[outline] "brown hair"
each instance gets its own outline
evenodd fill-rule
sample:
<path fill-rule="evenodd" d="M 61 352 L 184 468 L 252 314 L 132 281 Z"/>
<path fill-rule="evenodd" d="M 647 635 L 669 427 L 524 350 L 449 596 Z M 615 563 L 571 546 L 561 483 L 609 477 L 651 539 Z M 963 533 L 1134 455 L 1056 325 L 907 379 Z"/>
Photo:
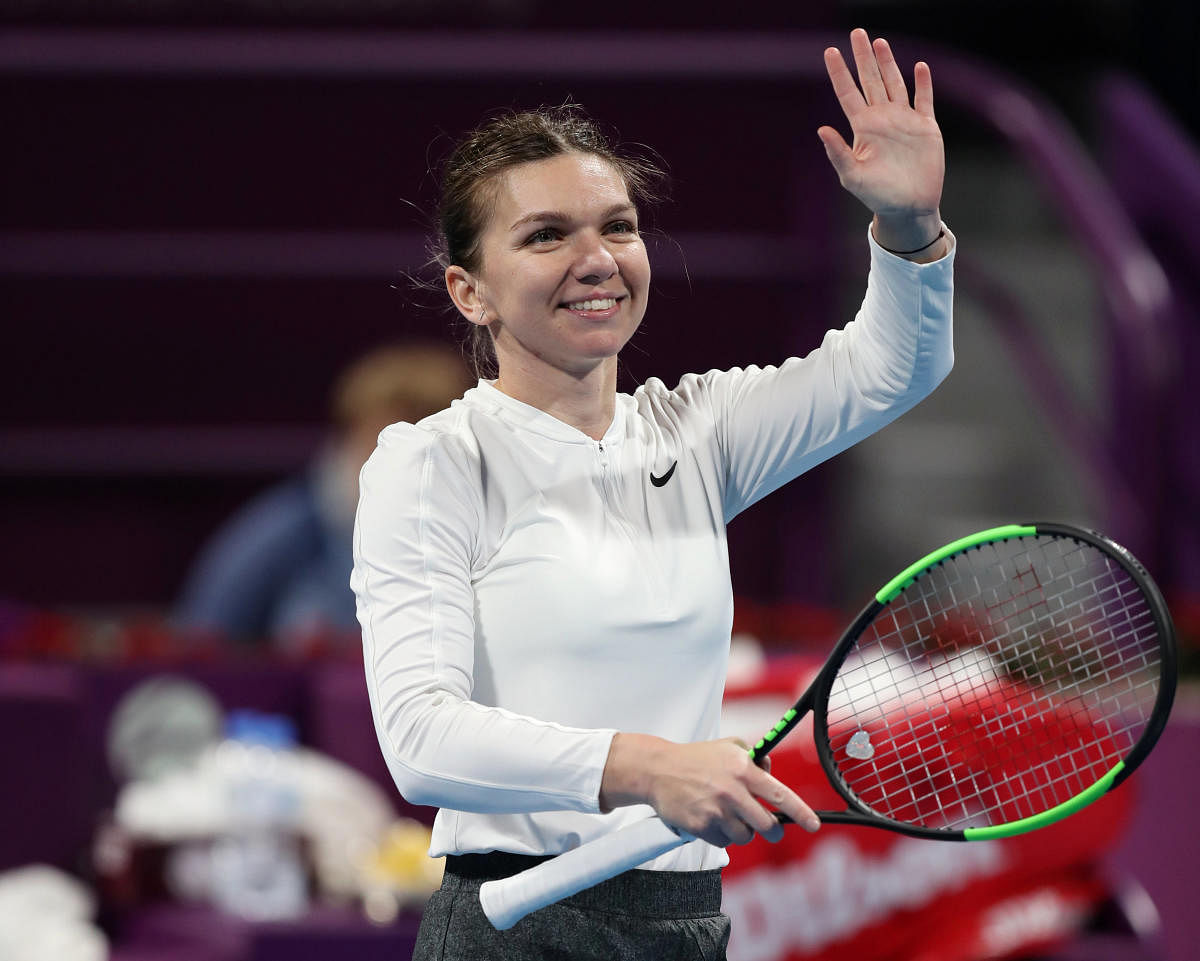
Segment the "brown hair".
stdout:
<path fill-rule="evenodd" d="M 480 238 L 491 215 L 497 177 L 511 167 L 572 152 L 590 154 L 606 160 L 620 173 L 632 201 L 640 209 L 651 206 L 659 200 L 665 174 L 655 163 L 619 148 L 577 104 L 569 104 L 501 115 L 474 129 L 459 142 L 443 166 L 440 201 L 437 208 L 438 230 L 435 246 L 435 260 L 443 269 L 454 264 L 474 273 L 480 267 Z M 479 377 L 495 376 L 495 354 L 488 329 L 471 324 L 470 358 Z"/>
<path fill-rule="evenodd" d="M 331 410 L 334 421 L 344 430 L 349 430 L 360 424 L 390 423 L 400 419 L 415 422 L 446 407 L 472 385 L 469 374 L 458 351 L 442 344 L 429 342 L 415 342 L 379 347 L 358 358 L 339 375 L 331 391 Z"/>

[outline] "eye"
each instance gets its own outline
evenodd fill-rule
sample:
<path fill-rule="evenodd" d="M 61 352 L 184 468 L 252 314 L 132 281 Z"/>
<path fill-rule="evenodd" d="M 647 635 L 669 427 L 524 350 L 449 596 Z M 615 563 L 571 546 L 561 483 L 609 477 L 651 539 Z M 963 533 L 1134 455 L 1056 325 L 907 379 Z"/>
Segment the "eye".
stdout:
<path fill-rule="evenodd" d="M 616 234 L 637 234 L 637 228 L 635 224 L 628 220 L 618 220 L 609 224 L 606 229 L 606 232 Z"/>
<path fill-rule="evenodd" d="M 544 227 L 535 231 L 528 236 L 525 241 L 526 244 L 540 244 L 553 242 L 559 238 L 559 234 L 557 230 L 549 227 Z"/>

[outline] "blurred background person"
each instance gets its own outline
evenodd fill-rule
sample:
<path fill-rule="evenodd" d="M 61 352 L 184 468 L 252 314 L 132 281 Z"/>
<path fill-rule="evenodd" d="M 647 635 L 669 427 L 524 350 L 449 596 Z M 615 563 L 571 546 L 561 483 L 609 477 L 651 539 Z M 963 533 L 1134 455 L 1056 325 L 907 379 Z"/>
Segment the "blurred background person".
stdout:
<path fill-rule="evenodd" d="M 304 472 L 262 492 L 231 517 L 206 543 L 189 570 L 173 616 L 178 628 L 190 634 L 213 635 L 242 643 L 264 643 L 277 647 L 289 647 L 317 637 L 358 637 L 354 598 L 348 582 L 352 565 L 351 538 L 358 495 L 358 471 L 375 447 L 377 435 L 385 426 L 399 421 L 416 422 L 446 407 L 472 384 L 459 351 L 435 343 L 383 346 L 364 355 L 338 376 L 331 393 L 332 434 Z"/>

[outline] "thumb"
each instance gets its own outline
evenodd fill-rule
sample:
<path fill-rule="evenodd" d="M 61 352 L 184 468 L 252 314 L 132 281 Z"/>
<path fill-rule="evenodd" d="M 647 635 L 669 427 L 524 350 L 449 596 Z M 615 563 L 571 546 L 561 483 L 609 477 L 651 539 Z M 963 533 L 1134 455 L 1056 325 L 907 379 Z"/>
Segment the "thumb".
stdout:
<path fill-rule="evenodd" d="M 833 127 L 823 126 L 818 129 L 817 133 L 825 148 L 828 157 L 839 177 L 844 183 L 853 163 L 853 153 L 850 147 L 843 138 Z"/>

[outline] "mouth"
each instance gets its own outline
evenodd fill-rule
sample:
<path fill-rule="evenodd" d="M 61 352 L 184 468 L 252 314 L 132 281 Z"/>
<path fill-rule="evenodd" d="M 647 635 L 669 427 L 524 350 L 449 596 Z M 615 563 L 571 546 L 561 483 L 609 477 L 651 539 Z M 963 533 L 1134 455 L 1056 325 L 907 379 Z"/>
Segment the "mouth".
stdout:
<path fill-rule="evenodd" d="M 615 312 L 619 304 L 625 297 L 597 297 L 571 302 L 563 302 L 560 307 L 576 314 L 587 317 L 606 317 Z"/>

